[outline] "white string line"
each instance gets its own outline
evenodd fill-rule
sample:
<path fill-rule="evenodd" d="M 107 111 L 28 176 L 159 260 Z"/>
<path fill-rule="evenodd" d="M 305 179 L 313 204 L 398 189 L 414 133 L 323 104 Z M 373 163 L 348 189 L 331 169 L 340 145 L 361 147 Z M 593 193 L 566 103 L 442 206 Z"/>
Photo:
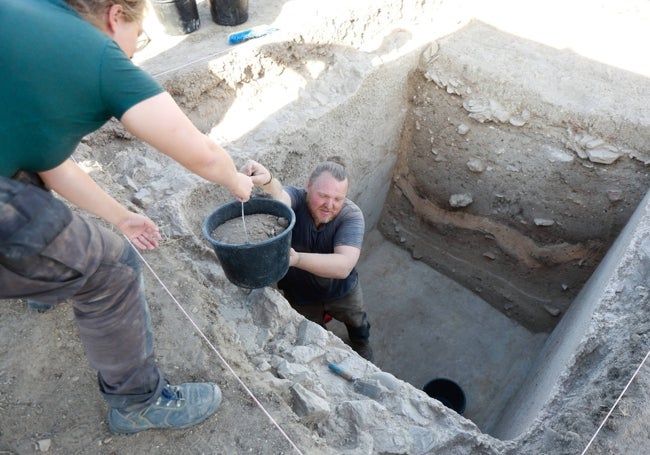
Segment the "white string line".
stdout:
<path fill-rule="evenodd" d="M 156 79 L 162 76 L 176 71 L 181 69 L 212 58 L 216 56 L 231 51 L 227 48 L 219 51 L 186 63 L 178 66 L 152 75 L 153 78 Z"/>
<path fill-rule="evenodd" d="M 584 455 L 587 451 L 593 442 L 608 419 L 618 404 L 635 378 L 646 361 L 650 355 L 650 351 L 648 351 L 645 356 L 641 363 L 638 367 L 613 405 L 607 414 L 581 454 Z"/>
<path fill-rule="evenodd" d="M 233 48 L 229 47 L 203 57 L 194 60 L 178 66 L 152 75 L 153 78 L 157 78 L 166 74 L 174 72 L 181 69 L 212 58 L 218 55 L 223 54 L 229 52 Z M 139 64 L 138 66 L 143 65 L 146 61 Z"/>
<path fill-rule="evenodd" d="M 295 450 L 298 454 L 303 455 L 301 451 L 259 401 L 252 392 L 245 384 L 233 369 L 223 357 L 182 306 L 155 272 L 135 246 L 131 242 L 126 236 L 128 242 L 135 251 L 146 266 L 167 293 L 190 322 L 199 334 L 204 340 L 245 390 L 252 399 Z"/>
<path fill-rule="evenodd" d="M 242 217 L 243 227 L 245 234 L 246 243 L 248 244 L 249 242 L 248 233 L 246 227 L 245 215 L 244 210 L 244 203 L 242 200 L 241 205 L 241 215 Z"/>

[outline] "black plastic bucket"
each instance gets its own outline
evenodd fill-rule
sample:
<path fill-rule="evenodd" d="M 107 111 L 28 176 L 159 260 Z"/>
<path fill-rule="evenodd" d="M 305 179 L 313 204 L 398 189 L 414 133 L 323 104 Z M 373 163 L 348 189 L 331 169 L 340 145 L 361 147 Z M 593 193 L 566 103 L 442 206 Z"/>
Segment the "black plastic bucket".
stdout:
<path fill-rule="evenodd" d="M 214 22 L 220 25 L 232 26 L 239 25 L 247 21 L 248 17 L 248 0 L 209 0 L 211 16 Z"/>
<path fill-rule="evenodd" d="M 289 219 L 289 226 L 277 236 L 259 243 L 235 244 L 222 243 L 211 236 L 214 229 L 227 221 L 242 216 L 241 202 L 235 201 L 220 206 L 205 219 L 202 228 L 203 235 L 211 244 L 228 279 L 234 284 L 244 288 L 255 289 L 270 285 L 280 280 L 287 273 L 289 266 L 289 256 L 291 245 L 291 235 L 295 222 L 295 214 L 290 207 L 279 201 L 270 198 L 254 197 L 244 204 L 244 215 L 261 214 L 269 214 Z"/>
<path fill-rule="evenodd" d="M 200 22 L 196 0 L 151 0 L 153 8 L 159 21 L 163 26 L 167 34 L 172 35 L 182 35 L 191 33 L 197 30 L 200 26 Z"/>
<path fill-rule="evenodd" d="M 431 397 L 436 399 L 449 408 L 462 415 L 465 410 L 466 404 L 465 394 L 460 386 L 451 380 L 443 378 L 438 378 L 429 382 L 424 386 L 423 391 Z"/>

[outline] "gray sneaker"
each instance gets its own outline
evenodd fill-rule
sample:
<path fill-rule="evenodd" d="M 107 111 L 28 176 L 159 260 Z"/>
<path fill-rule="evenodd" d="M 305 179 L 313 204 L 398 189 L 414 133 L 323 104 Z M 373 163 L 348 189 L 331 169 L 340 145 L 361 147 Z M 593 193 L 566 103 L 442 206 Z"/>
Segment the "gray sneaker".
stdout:
<path fill-rule="evenodd" d="M 221 392 L 218 386 L 212 383 L 188 383 L 175 386 L 167 385 L 155 403 L 144 409 L 130 412 L 118 409 L 110 409 L 108 418 L 109 428 L 113 434 L 131 434 L 150 429 L 181 429 L 190 427 L 203 421 L 216 412 L 221 402 Z"/>

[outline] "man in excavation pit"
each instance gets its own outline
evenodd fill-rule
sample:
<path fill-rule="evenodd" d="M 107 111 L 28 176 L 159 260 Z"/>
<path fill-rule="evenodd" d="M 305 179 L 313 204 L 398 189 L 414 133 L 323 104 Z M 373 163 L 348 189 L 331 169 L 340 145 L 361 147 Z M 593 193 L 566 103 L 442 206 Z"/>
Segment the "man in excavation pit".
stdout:
<path fill-rule="evenodd" d="M 373 354 L 369 341 L 370 324 L 364 306 L 362 291 L 356 267 L 361 251 L 365 227 L 363 215 L 359 207 L 347 198 L 349 182 L 347 171 L 339 157 L 333 157 L 319 164 L 311 174 L 304 189 L 291 186 L 284 186 L 260 163 L 250 160 L 239 170 L 252 178 L 253 182 L 274 198 L 290 206 L 295 211 L 296 221 L 292 233 L 292 247 L 290 251 L 290 268 L 286 275 L 278 282 L 278 286 L 294 309 L 308 319 L 324 327 L 327 315 L 345 324 L 352 348 L 365 359 L 373 361 Z"/>

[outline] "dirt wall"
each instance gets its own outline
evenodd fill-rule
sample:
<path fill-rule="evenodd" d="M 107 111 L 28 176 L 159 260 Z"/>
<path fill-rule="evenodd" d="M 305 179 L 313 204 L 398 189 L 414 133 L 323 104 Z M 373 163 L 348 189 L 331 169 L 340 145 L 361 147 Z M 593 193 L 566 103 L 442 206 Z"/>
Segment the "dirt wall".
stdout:
<path fill-rule="evenodd" d="M 638 96 L 639 87 L 649 87 L 646 78 L 612 69 L 572 54 L 518 38 L 476 21 L 458 32 L 435 43 L 424 52 L 418 68 L 410 74 L 409 110 L 401 140 L 398 163 L 381 226 L 383 233 L 412 251 L 413 255 L 467 286 L 501 311 L 533 331 L 551 331 L 643 198 L 649 182 L 647 170 L 650 123 Z M 607 102 L 597 95 L 585 103 L 588 94 L 611 93 L 611 81 L 616 81 L 616 94 Z M 577 71 L 585 75 L 578 81 L 571 76 Z"/>

